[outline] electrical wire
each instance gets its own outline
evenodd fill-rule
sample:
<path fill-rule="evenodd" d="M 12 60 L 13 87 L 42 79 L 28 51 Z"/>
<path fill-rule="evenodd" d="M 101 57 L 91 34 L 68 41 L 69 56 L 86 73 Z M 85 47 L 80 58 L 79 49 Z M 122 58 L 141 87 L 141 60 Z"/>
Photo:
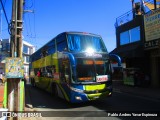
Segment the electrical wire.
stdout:
<path fill-rule="evenodd" d="M 0 2 L 2 6 L 2 7 L 5 17 L 6 20 L 8 25 L 8 32 L 11 36 L 10 28 L 10 24 L 8 20 L 6 12 L 4 8 L 4 4 L 3 6 L 2 0 L 0 0 Z"/>
<path fill-rule="evenodd" d="M 35 28 L 36 20 L 36 16 L 34 11 L 33 15 L 34 13 L 34 35 L 36 39 L 36 26 Z M 35 0 L 34 0 L 34 4 L 33 8 L 35 11 Z"/>
<path fill-rule="evenodd" d="M 25 29 L 27 33 L 27 37 L 29 34 L 27 24 L 27 22 L 24 22 L 24 25 L 26 29 Z M 24 21 L 27 21 L 25 15 L 24 17 Z"/>
<path fill-rule="evenodd" d="M 32 9 L 31 12 L 32 10 L 32 14 L 30 14 L 26 12 L 25 13 L 27 14 L 24 14 L 24 19 L 25 23 L 24 21 L 25 27 L 25 31 L 26 29 L 25 36 L 29 39 L 26 41 L 32 42 L 30 43 L 35 43 L 36 41 L 36 31 L 35 27 L 36 29 L 35 23 L 36 25 L 36 18 L 34 10 L 35 12 L 35 0 L 31 0 L 33 1 L 28 1 L 32 3 L 33 4 L 29 6 L 28 3 L 25 2 L 24 7 L 26 10 L 27 11 L 31 11 L 26 9 L 29 9 L 27 8 Z"/>

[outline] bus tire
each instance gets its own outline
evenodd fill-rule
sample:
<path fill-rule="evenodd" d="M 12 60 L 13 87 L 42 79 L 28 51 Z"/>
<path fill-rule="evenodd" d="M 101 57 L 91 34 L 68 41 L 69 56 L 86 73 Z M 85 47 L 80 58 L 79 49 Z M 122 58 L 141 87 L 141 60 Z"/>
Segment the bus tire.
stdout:
<path fill-rule="evenodd" d="M 51 92 L 54 97 L 58 97 L 57 85 L 54 83 L 52 85 L 52 92 Z"/>

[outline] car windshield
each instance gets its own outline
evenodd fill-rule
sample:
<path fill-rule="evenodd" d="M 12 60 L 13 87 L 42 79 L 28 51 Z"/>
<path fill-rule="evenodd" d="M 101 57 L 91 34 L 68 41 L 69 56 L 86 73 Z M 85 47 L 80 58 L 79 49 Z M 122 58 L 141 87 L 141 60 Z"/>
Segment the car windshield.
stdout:
<path fill-rule="evenodd" d="M 67 37 L 68 41 L 68 45 L 69 51 L 80 52 L 86 52 L 90 51 L 97 52 L 107 52 L 107 50 L 104 44 L 102 39 L 100 38 L 102 37 L 88 35 L 82 34 L 68 34 Z"/>

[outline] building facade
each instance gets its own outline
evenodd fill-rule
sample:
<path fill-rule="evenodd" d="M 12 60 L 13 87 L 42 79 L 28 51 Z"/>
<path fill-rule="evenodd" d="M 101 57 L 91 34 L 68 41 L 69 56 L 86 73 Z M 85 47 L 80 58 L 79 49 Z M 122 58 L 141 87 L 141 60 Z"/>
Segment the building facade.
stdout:
<path fill-rule="evenodd" d="M 154 86 L 160 87 L 160 8 L 156 8 L 158 9 L 155 9 L 147 14 L 144 15 L 144 28 L 145 34 L 144 49 L 147 54 L 148 54 L 150 62 L 150 70 L 151 74 L 152 84 Z"/>
<path fill-rule="evenodd" d="M 25 41 L 23 41 L 23 45 L 22 48 L 23 52 L 24 66 L 24 71 L 25 77 L 28 77 L 29 75 L 29 64 L 30 60 L 29 59 L 30 55 L 34 53 L 35 51 L 35 47 L 29 43 Z M 1 40 L 0 56 L 0 73 L 5 73 L 5 58 L 10 56 L 10 39 L 5 39 Z"/>
<path fill-rule="evenodd" d="M 24 73 L 26 77 L 29 77 L 29 66 L 30 58 L 29 60 L 31 54 L 32 55 L 35 51 L 35 46 L 34 46 L 29 43 L 25 41 L 23 41 L 23 49 L 22 47 L 23 52 L 24 66 Z"/>
<path fill-rule="evenodd" d="M 122 59 L 123 65 L 125 69 L 134 69 L 138 70 L 141 74 L 141 85 L 142 87 L 144 83 L 145 84 L 144 80 L 149 80 L 149 85 L 153 87 L 160 87 L 160 58 L 160 8 L 155 8 L 154 10 L 150 10 L 145 13 L 137 14 L 133 14 L 133 10 L 128 12 L 122 16 L 116 19 L 116 39 L 117 47 L 110 53 L 114 53 L 119 55 Z"/>

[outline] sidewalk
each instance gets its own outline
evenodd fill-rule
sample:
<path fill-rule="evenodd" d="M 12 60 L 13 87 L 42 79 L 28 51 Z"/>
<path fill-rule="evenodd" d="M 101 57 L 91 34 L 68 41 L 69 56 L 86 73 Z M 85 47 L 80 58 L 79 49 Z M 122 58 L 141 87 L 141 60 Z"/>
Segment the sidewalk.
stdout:
<path fill-rule="evenodd" d="M 113 80 L 113 91 L 118 92 L 122 92 L 132 94 L 139 96 L 140 96 L 153 99 L 158 100 L 160 101 L 160 88 L 145 87 L 137 87 L 126 85 L 124 85 L 122 80 Z"/>
<path fill-rule="evenodd" d="M 30 96 L 30 88 L 29 87 L 31 86 L 27 85 L 24 87 L 26 87 L 25 90 L 25 111 L 33 111 L 33 108 Z"/>

